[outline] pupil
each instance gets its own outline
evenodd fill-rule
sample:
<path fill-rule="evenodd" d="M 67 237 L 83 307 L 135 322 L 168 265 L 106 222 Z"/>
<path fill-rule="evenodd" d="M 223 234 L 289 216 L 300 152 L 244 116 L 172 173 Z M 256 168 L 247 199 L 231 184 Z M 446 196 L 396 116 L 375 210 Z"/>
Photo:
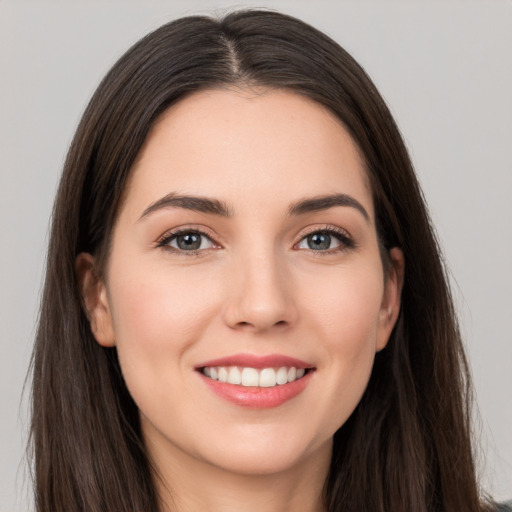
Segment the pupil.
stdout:
<path fill-rule="evenodd" d="M 195 250 L 200 248 L 201 244 L 201 237 L 197 234 L 190 233 L 188 234 L 181 235 L 177 237 L 177 244 L 180 249 L 187 250 Z"/>
<path fill-rule="evenodd" d="M 331 241 L 330 235 L 323 233 L 316 233 L 308 237 L 308 244 L 310 249 L 316 250 L 325 249 L 329 249 Z"/>

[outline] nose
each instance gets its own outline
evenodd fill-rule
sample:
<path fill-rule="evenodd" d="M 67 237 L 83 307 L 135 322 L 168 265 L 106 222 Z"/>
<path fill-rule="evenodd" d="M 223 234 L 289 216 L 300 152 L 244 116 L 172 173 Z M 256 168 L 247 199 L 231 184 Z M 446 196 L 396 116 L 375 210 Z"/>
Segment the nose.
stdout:
<path fill-rule="evenodd" d="M 229 281 L 226 285 L 228 290 L 229 298 L 225 303 L 224 314 L 225 323 L 231 328 L 250 332 L 259 333 L 274 329 L 286 329 L 294 324 L 298 316 L 293 291 L 293 285 L 289 270 L 283 260 L 270 252 L 263 254 L 252 254 L 240 259 L 231 269 Z"/>

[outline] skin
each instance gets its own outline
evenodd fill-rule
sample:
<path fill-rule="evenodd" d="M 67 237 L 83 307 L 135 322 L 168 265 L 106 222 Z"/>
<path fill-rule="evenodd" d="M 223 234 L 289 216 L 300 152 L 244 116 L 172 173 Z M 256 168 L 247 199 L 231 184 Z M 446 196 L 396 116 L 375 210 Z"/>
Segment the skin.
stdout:
<path fill-rule="evenodd" d="M 102 279 L 97 276 L 92 255 L 82 254 L 77 258 L 77 269 L 93 333 L 100 345 L 117 347 L 124 378 L 139 409 L 144 440 L 161 480 L 158 484 L 164 505 L 170 510 L 172 499 L 179 511 L 321 510 L 321 492 L 329 467 L 333 435 L 354 410 L 367 385 L 376 351 L 385 347 L 398 315 L 404 261 L 399 249 L 391 250 L 391 270 L 385 276 L 376 233 L 372 196 L 360 152 L 341 123 L 321 105 L 289 91 L 208 90 L 193 94 L 165 111 L 151 131 L 136 160 L 113 233 L 112 250 Z M 195 368 L 198 363 L 234 354 L 283 354 L 313 363 L 315 369 L 305 390 L 287 403 L 271 409 L 250 409 L 233 404 L 213 394 Z M 229 205 L 230 217 L 175 207 L 159 208 L 146 215 L 142 213 L 168 193 L 214 198 Z M 350 195 L 363 207 L 369 218 L 352 206 L 335 206 L 322 210 L 289 215 L 290 205 L 304 199 L 335 193 Z M 206 231 L 200 250 L 193 254 L 177 248 L 176 239 L 163 247 L 158 244 L 174 228 Z M 346 239 L 340 241 L 332 234 L 330 249 L 311 249 L 306 236 L 328 229 L 341 230 Z"/>

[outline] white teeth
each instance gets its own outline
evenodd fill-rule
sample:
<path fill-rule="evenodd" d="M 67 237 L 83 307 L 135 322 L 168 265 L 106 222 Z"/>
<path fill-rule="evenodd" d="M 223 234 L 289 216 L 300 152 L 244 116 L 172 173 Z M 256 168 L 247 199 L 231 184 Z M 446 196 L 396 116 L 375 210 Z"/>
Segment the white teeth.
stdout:
<path fill-rule="evenodd" d="M 227 382 L 228 378 L 228 373 L 225 367 L 220 367 L 218 371 L 218 380 L 221 382 Z"/>
<path fill-rule="evenodd" d="M 259 380 L 259 375 L 257 370 L 253 368 L 244 368 L 242 372 L 242 385 L 245 386 L 258 386 Z"/>
<path fill-rule="evenodd" d="M 218 367 L 204 367 L 202 371 L 204 375 L 218 381 L 231 384 L 238 385 L 256 387 L 272 387 L 292 382 L 304 376 L 306 372 L 305 368 L 286 367 L 257 369 L 248 367 L 242 368 L 235 366 L 226 367 L 220 366 Z"/>
<path fill-rule="evenodd" d="M 276 385 L 276 373 L 273 368 L 266 368 L 262 370 L 261 370 L 259 378 L 259 386 L 262 387 L 272 387 Z"/>
<path fill-rule="evenodd" d="M 288 370 L 286 367 L 282 367 L 278 369 L 276 376 L 276 380 L 277 384 L 282 385 L 287 383 L 288 381 Z"/>
<path fill-rule="evenodd" d="M 228 383 L 232 384 L 239 385 L 242 383 L 242 375 L 238 367 L 230 367 L 228 377 Z"/>

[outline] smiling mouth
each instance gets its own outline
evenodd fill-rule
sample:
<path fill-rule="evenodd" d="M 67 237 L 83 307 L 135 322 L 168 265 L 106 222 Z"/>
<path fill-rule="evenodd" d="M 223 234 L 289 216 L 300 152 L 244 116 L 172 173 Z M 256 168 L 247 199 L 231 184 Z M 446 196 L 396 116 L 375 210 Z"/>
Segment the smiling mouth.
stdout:
<path fill-rule="evenodd" d="M 198 369 L 201 373 L 210 379 L 224 383 L 248 387 L 270 388 L 287 384 L 294 382 L 303 378 L 312 369 L 304 368 L 297 368 L 293 366 L 287 366 L 262 368 L 258 369 L 250 367 L 230 366 L 208 366 Z"/>

